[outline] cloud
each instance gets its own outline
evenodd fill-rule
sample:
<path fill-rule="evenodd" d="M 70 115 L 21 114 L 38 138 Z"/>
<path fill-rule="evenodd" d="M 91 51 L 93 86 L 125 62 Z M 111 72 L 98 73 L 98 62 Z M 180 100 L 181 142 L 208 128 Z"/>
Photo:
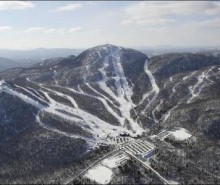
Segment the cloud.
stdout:
<path fill-rule="evenodd" d="M 216 15 L 220 14 L 220 4 L 219 2 L 209 1 L 196 2 L 180 1 L 179 2 L 175 1 L 170 2 L 168 1 L 159 1 L 153 2 L 147 1 L 149 2 L 143 2 L 135 3 L 125 8 L 124 12 L 128 18 L 123 20 L 122 23 L 124 25 L 134 24 L 145 25 L 149 25 L 147 24 L 153 25 L 169 23 L 173 23 L 178 17 L 185 16 L 193 16 Z"/>
<path fill-rule="evenodd" d="M 127 19 L 122 21 L 122 24 L 125 25 L 136 24 L 134 23 L 141 25 L 150 25 L 154 26 L 160 24 L 160 25 L 164 24 L 173 23 L 176 21 L 173 19 L 162 19 L 156 18 L 158 19 L 154 18 L 156 19 L 136 19 L 138 20 L 131 19 Z"/>
<path fill-rule="evenodd" d="M 45 31 L 45 28 L 41 27 L 33 27 L 29 28 L 25 31 L 28 32 L 41 32 Z"/>
<path fill-rule="evenodd" d="M 66 28 L 53 28 L 37 27 L 31 27 L 25 30 L 27 31 L 25 32 L 30 33 L 47 33 L 45 34 L 50 33 L 70 33 L 77 32 L 82 30 L 82 27 L 78 27 Z"/>
<path fill-rule="evenodd" d="M 211 19 L 203 21 L 198 23 L 198 25 L 202 27 L 213 28 L 220 28 L 220 18 L 214 18 L 216 19 Z"/>
<path fill-rule="evenodd" d="M 81 8 L 82 6 L 82 4 L 76 3 L 70 3 L 72 4 L 68 4 L 57 8 L 51 11 L 54 12 L 63 12 L 70 11 L 74 11 Z"/>
<path fill-rule="evenodd" d="M 9 26 L 0 26 L 0 31 L 4 31 L 11 30 L 13 28 Z"/>
<path fill-rule="evenodd" d="M 34 7 L 34 4 L 32 2 L 24 1 L 26 2 L 22 1 L 0 1 L 0 10 L 20 10 L 32 8 Z"/>
<path fill-rule="evenodd" d="M 76 28 L 71 28 L 67 31 L 71 32 L 75 32 L 80 31 L 83 29 L 80 27 L 74 27 Z"/>

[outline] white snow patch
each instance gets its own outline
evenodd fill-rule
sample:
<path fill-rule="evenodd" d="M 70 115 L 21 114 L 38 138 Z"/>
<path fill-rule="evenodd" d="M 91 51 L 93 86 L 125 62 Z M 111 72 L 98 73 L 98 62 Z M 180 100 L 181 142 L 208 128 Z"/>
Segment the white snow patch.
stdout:
<path fill-rule="evenodd" d="M 121 161 L 125 159 L 125 160 L 129 159 L 125 154 L 121 153 L 122 154 L 117 154 L 113 156 L 107 158 L 101 161 L 100 164 L 96 165 L 96 166 L 89 170 L 88 171 L 84 176 L 90 179 L 95 181 L 100 184 L 107 184 L 111 181 L 113 174 L 112 169 L 117 167 L 119 166 Z"/>
<path fill-rule="evenodd" d="M 5 82 L 5 80 L 0 80 L 0 86 L 2 86 Z"/>
<path fill-rule="evenodd" d="M 174 136 L 176 140 L 181 141 L 183 141 L 191 137 L 193 135 L 189 134 L 189 133 L 186 129 L 182 128 L 179 129 L 174 131 L 172 131 L 172 135 Z"/>
<path fill-rule="evenodd" d="M 185 81 L 191 78 L 196 72 L 195 70 L 194 72 L 193 72 L 187 76 L 183 77 L 183 81 Z"/>
<path fill-rule="evenodd" d="M 13 96 L 15 96 L 21 99 L 28 104 L 30 104 L 40 109 L 42 109 L 46 106 L 44 106 L 38 102 L 39 101 L 34 100 L 26 95 L 23 94 L 15 91 L 9 88 L 5 85 L 1 86 L 3 85 L 0 86 L 0 91 L 2 91 Z"/>
<path fill-rule="evenodd" d="M 173 180 L 169 180 L 170 184 L 175 185 L 180 183 L 178 182 Z"/>
<path fill-rule="evenodd" d="M 112 170 L 106 167 L 101 165 L 97 165 L 97 166 L 89 170 L 88 171 L 85 175 L 85 177 L 86 177 L 100 184 L 108 184 L 111 180 L 113 174 Z"/>
<path fill-rule="evenodd" d="M 175 140 L 179 141 L 183 141 L 190 138 L 192 136 L 189 132 L 189 131 L 183 128 L 176 128 L 176 129 L 171 131 L 163 130 L 155 136 L 155 135 L 153 136 L 159 138 L 160 140 L 164 140 L 166 138 L 171 135 L 172 136 L 176 139 Z"/>
<path fill-rule="evenodd" d="M 126 158 L 124 154 L 120 154 L 120 155 L 115 156 L 104 159 L 102 162 L 103 165 L 109 168 L 111 168 L 111 169 L 116 167 L 119 166 L 120 161 L 124 159 L 124 158 L 127 159 L 128 159 L 127 155 Z"/>

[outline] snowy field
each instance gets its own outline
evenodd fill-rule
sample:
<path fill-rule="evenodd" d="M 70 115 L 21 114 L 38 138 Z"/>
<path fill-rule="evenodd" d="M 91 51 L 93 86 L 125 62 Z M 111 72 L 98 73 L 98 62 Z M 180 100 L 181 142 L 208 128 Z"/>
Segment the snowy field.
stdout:
<path fill-rule="evenodd" d="M 114 174 L 113 173 L 112 169 L 118 167 L 121 163 L 122 162 L 128 160 L 128 158 L 125 154 L 121 153 L 119 153 L 111 157 L 109 157 L 103 160 L 102 162 L 91 169 L 85 174 L 85 177 L 96 182 L 100 184 L 108 184 L 111 180 Z"/>
<path fill-rule="evenodd" d="M 104 166 L 103 167 L 100 163 L 100 165 L 96 166 L 90 170 L 85 174 L 85 178 L 86 177 L 100 184 L 107 184 L 109 183 L 111 179 L 113 174 L 112 170 Z"/>
<path fill-rule="evenodd" d="M 183 128 L 178 128 L 172 131 L 163 130 L 159 133 L 157 135 L 153 135 L 149 137 L 153 139 L 155 138 L 159 138 L 157 139 L 163 140 L 168 137 L 171 136 L 172 136 L 176 139 L 175 140 L 179 141 L 183 141 L 190 138 L 192 136 L 189 132 L 189 131 Z"/>
<path fill-rule="evenodd" d="M 182 128 L 179 129 L 175 131 L 172 131 L 172 135 L 174 136 L 176 140 L 181 141 L 183 141 L 190 138 L 192 136 L 186 129 Z"/>

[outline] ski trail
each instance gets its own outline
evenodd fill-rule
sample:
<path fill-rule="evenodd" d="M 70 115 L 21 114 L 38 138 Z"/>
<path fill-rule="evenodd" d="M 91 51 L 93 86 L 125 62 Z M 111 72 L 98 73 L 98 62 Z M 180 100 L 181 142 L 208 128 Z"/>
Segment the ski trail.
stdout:
<path fill-rule="evenodd" d="M 212 72 L 212 71 L 215 67 L 214 66 L 210 68 L 207 73 L 205 77 L 210 83 L 214 83 L 215 82 L 210 79 L 210 74 L 208 73 Z"/>
<path fill-rule="evenodd" d="M 113 102 L 107 97 L 99 92 L 95 89 L 88 83 L 86 83 L 86 86 L 91 90 L 97 94 L 101 97 L 105 99 L 105 101 L 109 101 L 107 102 L 111 103 L 111 106 L 112 104 L 115 108 L 119 108 L 114 104 L 116 103 Z"/>
<path fill-rule="evenodd" d="M 182 104 L 187 96 L 187 95 L 183 97 L 175 106 L 170 109 L 163 115 L 161 119 L 160 119 L 163 124 L 170 116 L 173 110 L 177 108 L 180 104 Z"/>
<path fill-rule="evenodd" d="M 113 116 L 117 119 L 121 126 L 123 126 L 124 120 L 124 118 L 120 117 L 108 104 L 105 100 L 105 99 L 98 97 L 93 96 L 86 93 L 83 93 L 83 94 L 96 99 L 102 102 L 106 110 Z"/>
<path fill-rule="evenodd" d="M 153 97 L 148 103 L 144 109 L 141 113 L 142 114 L 144 114 L 149 107 L 157 98 L 159 94 L 160 89 L 159 88 L 157 84 L 156 85 L 156 81 L 150 70 L 148 68 L 148 60 L 146 60 L 144 68 L 146 74 L 148 75 L 152 88 L 151 92 L 153 93 Z M 148 96 L 149 92 L 147 94 L 142 97 L 144 97 Z M 142 98 L 141 104 L 144 100 Z M 139 104 L 140 106 L 140 103 Z"/>
<path fill-rule="evenodd" d="M 64 136 L 76 139 L 82 139 L 86 141 L 90 142 L 90 139 L 79 135 L 67 133 L 51 127 L 42 123 L 42 121 L 40 119 L 39 112 L 36 116 L 36 120 L 42 128 L 43 128 L 52 132 L 60 134 L 60 135 L 64 135 Z"/>
<path fill-rule="evenodd" d="M 148 92 L 143 95 L 141 101 L 137 104 L 140 105 L 145 101 L 147 100 L 150 101 L 149 99 L 154 93 L 152 90 Z"/>
<path fill-rule="evenodd" d="M 187 100 L 187 104 L 191 102 L 194 98 L 200 94 L 202 89 L 204 86 L 200 84 L 202 84 L 204 79 L 206 78 L 208 73 L 214 68 L 212 67 L 213 68 L 209 69 L 207 73 L 203 72 L 198 78 L 197 76 L 197 81 L 196 85 L 192 86 L 189 87 L 189 90 L 191 94 L 191 98 Z M 179 105 L 183 103 L 185 98 L 187 98 L 188 95 L 187 95 L 183 97 L 176 105 L 163 115 L 162 119 L 161 119 L 163 123 L 169 118 L 173 110 L 175 110 Z M 194 75 L 195 75 L 196 71 L 195 71 L 190 74 L 190 75 L 183 77 L 183 81 L 185 81 L 189 79 Z M 198 90 L 196 93 L 195 91 L 198 89 Z"/>
<path fill-rule="evenodd" d="M 99 141 L 101 136 L 101 138 L 108 136 L 106 135 L 109 135 L 115 137 L 124 132 L 129 133 L 132 135 L 134 134 L 130 131 L 121 127 L 115 126 L 101 120 L 95 116 L 92 115 L 82 110 L 70 107 L 57 102 L 50 97 L 48 93 L 43 91 L 44 90 L 40 90 L 49 101 L 49 106 L 45 106 L 25 95 L 21 93 L 15 91 L 11 89 L 4 85 L 0 85 L 0 92 L 5 92 L 8 94 L 15 96 L 19 98 L 25 102 L 32 105 L 37 108 L 38 108 L 40 112 L 44 111 L 55 115 L 66 120 L 68 120 L 73 124 L 77 125 L 84 130 L 90 132 L 88 133 L 92 134 L 95 141 Z M 46 125 L 42 123 L 38 114 L 36 119 L 40 125 L 41 126 L 47 129 L 57 133 L 71 137 L 77 138 L 79 137 L 75 134 L 70 134 L 51 127 Z M 77 117 L 72 116 L 62 113 L 56 110 L 64 110 L 64 111 L 77 116 Z"/>
<path fill-rule="evenodd" d="M 22 89 L 29 94 L 34 97 L 47 104 L 49 102 L 47 102 L 43 99 L 42 98 L 37 96 L 29 90 L 25 88 L 18 85 L 14 84 L 16 87 Z"/>
<path fill-rule="evenodd" d="M 13 96 L 15 96 L 24 101 L 25 103 L 30 104 L 34 106 L 39 109 L 41 109 L 45 108 L 45 106 L 41 104 L 37 101 L 32 99 L 26 95 L 23 94 L 15 91 L 9 88 L 5 85 L 2 86 L 1 84 L 0 88 L 0 92 L 4 92 Z"/>
<path fill-rule="evenodd" d="M 33 88 L 29 87 L 25 87 L 30 90 L 31 90 L 35 93 L 42 99 L 44 98 L 38 91 Z"/>
<path fill-rule="evenodd" d="M 73 92 L 78 94 L 87 96 L 98 100 L 101 101 L 104 106 L 109 113 L 116 118 L 121 125 L 123 125 L 123 123 L 124 119 L 119 116 L 108 104 L 103 98 L 99 97 L 86 93 L 80 88 L 80 91 L 76 91 L 70 88 L 67 89 Z M 68 98 L 70 100 L 75 102 L 72 97 L 70 97 L 67 95 L 65 95 L 61 93 L 57 92 L 53 90 L 53 91 L 50 92 L 54 92 L 58 95 L 63 97 L 64 96 Z M 78 106 L 77 107 L 78 109 Z"/>
<path fill-rule="evenodd" d="M 56 94 L 56 95 L 64 98 L 70 101 L 74 108 L 78 109 L 78 105 L 74 99 L 72 97 L 62 93 L 54 90 L 50 90 L 49 88 L 43 87 L 43 88 L 52 93 Z"/>
<path fill-rule="evenodd" d="M 129 87 L 128 83 L 124 74 L 124 71 L 121 62 L 120 58 L 119 49 L 117 49 L 117 50 L 113 52 L 111 51 L 113 58 L 113 63 L 114 71 L 116 75 L 116 80 L 115 78 L 116 85 L 115 83 L 117 90 L 119 98 L 120 97 L 125 96 L 130 103 L 132 103 L 131 98 L 131 97 L 133 94 L 132 88 Z"/>
<path fill-rule="evenodd" d="M 185 81 L 191 78 L 196 72 L 196 71 L 192 72 L 190 75 L 183 77 L 183 81 Z"/>
<path fill-rule="evenodd" d="M 182 83 L 180 82 L 176 83 L 172 88 L 172 94 L 170 96 L 171 99 L 175 94 L 176 92 L 176 88 Z"/>
<path fill-rule="evenodd" d="M 171 97 L 175 94 L 177 86 L 182 82 L 178 82 L 180 83 L 177 83 L 173 86 L 172 91 L 173 92 L 171 96 Z"/>
<path fill-rule="evenodd" d="M 53 79 L 55 83 L 56 87 L 58 84 L 58 80 L 57 82 L 56 77 L 57 71 L 55 70 L 53 70 Z"/>
<path fill-rule="evenodd" d="M 78 108 L 78 109 L 73 108 L 62 104 L 57 102 L 51 98 L 47 92 L 42 91 L 47 98 L 48 98 L 50 102 L 50 106 L 46 111 L 54 114 L 67 120 L 74 121 L 74 123 L 75 124 L 76 124 L 85 130 L 92 134 L 95 139 L 99 139 L 99 137 L 104 135 L 105 136 L 109 134 L 115 136 L 117 136 L 119 133 L 116 132 L 119 130 L 123 132 L 125 131 L 130 132 L 118 126 L 114 126 L 108 123 L 89 113 Z M 56 109 L 64 110 L 64 111 L 68 112 L 77 116 L 77 118 L 67 115 L 64 114 L 56 111 Z M 81 119 L 80 121 L 78 117 L 82 118 Z M 80 123 L 75 123 L 77 121 Z"/>
<path fill-rule="evenodd" d="M 82 93 L 82 88 L 81 90 L 80 85 L 77 85 L 78 91 L 75 90 L 75 92 L 79 92 Z"/>
<path fill-rule="evenodd" d="M 119 103 L 120 103 L 120 109 L 123 117 L 127 119 L 129 122 L 132 130 L 141 134 L 143 131 L 143 130 L 138 123 L 134 121 L 131 117 L 130 111 L 135 109 L 132 107 L 135 106 L 132 101 L 131 98 L 131 97 L 133 94 L 132 88 L 130 88 L 128 83 L 124 74 L 124 71 L 121 62 L 121 60 L 119 52 L 120 48 L 117 48 L 113 53 L 111 47 L 111 53 L 113 60 L 112 59 L 115 75 L 116 75 L 115 84 L 118 93 L 119 93 L 117 98 Z"/>
<path fill-rule="evenodd" d="M 152 112 L 153 120 L 157 123 L 159 123 L 159 120 L 156 119 L 156 114 L 155 116 L 156 112 L 157 111 L 158 111 L 163 102 L 163 100 L 160 100 L 160 102 L 155 108 Z"/>
<path fill-rule="evenodd" d="M 104 98 L 105 101 L 109 101 L 111 104 L 112 105 L 116 108 L 118 109 L 118 107 L 114 104 L 112 104 L 110 99 L 109 99 L 105 96 L 100 93 L 93 88 L 87 83 L 86 84 L 87 86 L 96 93 Z M 140 118 L 139 117 L 135 109 L 133 109 L 134 112 L 137 118 L 136 119 Z"/>
<path fill-rule="evenodd" d="M 72 109 L 68 108 L 68 106 L 60 104 L 61 103 L 56 102 L 52 99 L 48 96 L 50 95 L 44 93 L 44 94 L 52 103 L 56 106 L 60 109 L 61 108 L 68 112 L 76 115 L 84 119 L 86 121 L 84 122 L 91 123 L 92 121 L 92 125 L 88 125 L 93 129 L 98 128 L 103 128 L 105 129 L 101 131 L 97 129 L 92 131 L 95 133 L 101 133 L 101 132 L 105 133 L 105 130 L 112 134 L 113 135 L 117 134 L 116 130 L 120 131 L 129 133 L 130 135 L 135 136 L 135 134 L 128 130 L 119 126 L 114 126 L 104 121 L 99 118 L 88 113 L 80 109 L 76 112 Z M 114 112 L 110 106 L 102 99 L 85 93 L 83 92 L 79 92 L 75 90 L 70 88 L 65 88 L 75 93 L 82 94 L 98 99 L 104 104 L 105 108 L 113 114 L 116 118 L 117 119 L 122 122 L 121 120 L 125 118 L 122 118 Z M 95 125 L 95 127 L 92 126 Z M 109 127 L 111 128 L 108 128 Z M 116 133 L 113 133 L 114 132 Z"/>
<path fill-rule="evenodd" d="M 112 98 L 117 101 L 118 98 L 117 97 L 113 92 L 106 84 L 106 82 L 108 79 L 106 75 L 105 68 L 107 68 L 109 65 L 108 60 L 109 62 L 109 56 L 106 56 L 103 61 L 103 67 L 98 69 L 98 71 L 101 73 L 102 77 L 102 81 L 101 79 L 98 83 L 100 88 Z"/>
<path fill-rule="evenodd" d="M 210 69 L 206 72 L 204 72 L 206 71 L 202 72 L 202 74 L 197 77 L 197 82 L 196 84 L 189 87 L 189 92 L 190 90 L 191 97 L 188 99 L 187 104 L 191 103 L 193 99 L 197 97 L 201 92 L 204 86 L 205 88 L 206 84 L 203 84 L 204 80 L 208 78 L 208 76 L 209 72 L 213 69 L 212 68 Z"/>
<path fill-rule="evenodd" d="M 37 108 L 41 111 L 47 109 L 46 106 L 45 106 L 41 104 L 37 101 L 32 99 L 27 96 L 22 94 L 22 93 L 17 92 L 11 89 L 6 86 L 0 86 L 0 92 L 2 92 L 2 91 L 13 96 L 15 96 L 24 101 L 25 103 L 30 104 Z M 58 130 L 50 127 L 46 125 L 45 125 L 41 122 L 39 116 L 39 112 L 36 117 L 36 121 L 38 122 L 40 126 L 50 131 L 58 133 L 64 135 L 68 137 L 75 138 L 80 138 L 87 139 L 80 136 L 79 136 L 68 134 L 64 132 Z M 22 88 L 25 90 L 27 90 L 28 89 Z M 29 91 L 25 91 L 27 92 Z"/>
<path fill-rule="evenodd" d="M 98 83 L 100 88 L 112 98 L 117 101 L 120 105 L 119 107 L 118 107 L 124 120 L 122 126 L 124 126 L 125 120 L 128 120 L 132 130 L 137 133 L 141 134 L 143 131 L 139 124 L 134 121 L 131 117 L 130 111 L 132 110 L 134 105 L 132 101 L 131 102 L 132 90 L 129 86 L 128 83 L 124 74 L 123 68 L 121 64 L 121 61 L 119 52 L 120 48 L 115 49 L 113 52 L 111 47 L 109 56 L 104 57 L 103 61 L 103 65 L 102 67 L 98 69 L 102 76 L 102 81 L 101 79 Z M 114 76 L 115 87 L 117 92 L 117 96 L 106 84 L 107 79 L 108 80 L 105 69 L 109 66 L 110 60 L 110 55 L 112 59 L 112 64 L 114 69 L 115 77 Z M 110 102 L 114 103 L 111 101 L 110 101 Z"/>
<path fill-rule="evenodd" d="M 170 109 L 163 115 L 161 119 L 160 119 L 162 123 L 166 122 L 167 120 L 170 116 L 173 111 L 174 110 L 181 104 L 182 104 L 187 97 L 189 95 L 184 96 L 180 101 L 178 101 L 176 105 Z M 191 78 L 196 72 L 195 70 L 194 72 L 187 76 L 183 77 L 183 81 L 185 81 Z"/>

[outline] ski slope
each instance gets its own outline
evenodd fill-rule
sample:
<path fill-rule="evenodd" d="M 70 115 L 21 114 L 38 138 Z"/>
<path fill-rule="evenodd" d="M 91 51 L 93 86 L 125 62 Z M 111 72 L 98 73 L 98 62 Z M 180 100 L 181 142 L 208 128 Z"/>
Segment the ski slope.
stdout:
<path fill-rule="evenodd" d="M 151 91 L 143 95 L 143 97 L 140 103 L 139 104 L 139 105 L 143 103 L 146 98 L 151 94 L 153 94 L 153 97 L 150 99 L 149 100 L 148 104 L 146 105 L 144 109 L 141 113 L 141 114 L 145 114 L 145 113 L 147 110 L 157 98 L 159 94 L 160 90 L 153 75 L 149 69 L 148 68 L 148 60 L 146 60 L 144 68 L 146 74 L 148 75 L 151 85 L 152 88 Z"/>

